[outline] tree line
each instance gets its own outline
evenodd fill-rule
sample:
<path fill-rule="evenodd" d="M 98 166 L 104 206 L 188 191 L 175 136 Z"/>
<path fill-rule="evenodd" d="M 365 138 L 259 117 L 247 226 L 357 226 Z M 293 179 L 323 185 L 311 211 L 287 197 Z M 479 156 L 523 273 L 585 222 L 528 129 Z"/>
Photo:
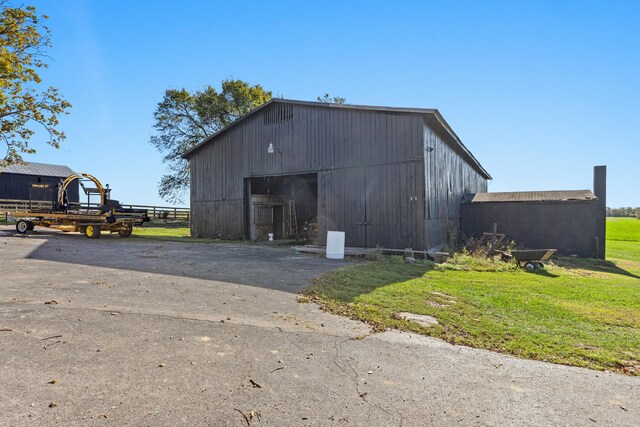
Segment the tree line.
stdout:
<path fill-rule="evenodd" d="M 609 217 L 636 217 L 640 220 L 640 207 L 634 207 L 636 208 L 628 207 L 614 208 L 606 207 L 606 215 Z"/>

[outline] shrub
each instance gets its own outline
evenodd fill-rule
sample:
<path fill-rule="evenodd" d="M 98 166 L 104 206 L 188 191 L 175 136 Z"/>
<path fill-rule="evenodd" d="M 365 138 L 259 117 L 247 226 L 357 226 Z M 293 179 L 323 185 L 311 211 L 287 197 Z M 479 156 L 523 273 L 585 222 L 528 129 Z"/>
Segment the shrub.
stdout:
<path fill-rule="evenodd" d="M 459 270 L 474 271 L 511 271 L 516 269 L 518 267 L 514 261 L 504 262 L 499 255 L 488 257 L 483 253 L 471 253 L 464 249 L 462 251 L 455 253 L 444 263 L 435 265 L 435 269 L 443 271 L 446 270 Z"/>

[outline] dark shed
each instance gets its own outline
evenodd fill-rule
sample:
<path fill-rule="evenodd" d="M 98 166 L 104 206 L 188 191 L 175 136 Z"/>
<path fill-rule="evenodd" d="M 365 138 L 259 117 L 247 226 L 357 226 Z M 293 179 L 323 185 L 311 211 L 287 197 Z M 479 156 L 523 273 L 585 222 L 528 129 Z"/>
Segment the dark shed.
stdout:
<path fill-rule="evenodd" d="M 317 229 L 317 241 L 324 245 L 327 230 L 346 231 L 346 246 L 427 249 L 444 243 L 457 236 L 462 196 L 472 192 L 485 192 L 490 176 L 462 143 L 437 110 L 346 105 L 273 99 L 204 141 L 183 156 L 189 160 L 191 176 L 191 231 L 194 236 L 207 237 L 265 239 L 270 232 L 278 239 L 296 236 L 305 222 Z"/>
<path fill-rule="evenodd" d="M 468 236 L 481 236 L 483 232 L 490 232 L 495 222 L 498 226 L 498 232 L 504 234 L 510 239 L 529 248 L 549 248 L 558 249 L 560 253 L 568 255 L 574 254 L 584 257 L 604 258 L 605 250 L 605 226 L 606 196 L 605 192 L 606 168 L 601 166 L 594 168 L 594 192 L 587 190 L 559 191 L 478 193 L 466 195 L 461 206 L 463 233 Z"/>
<path fill-rule="evenodd" d="M 74 173 L 68 166 L 29 162 L 31 163 L 16 164 L 0 167 L 0 199 L 4 200 L 27 201 L 31 200 L 36 201 L 52 201 L 55 196 L 55 186 L 63 179 Z M 70 202 L 79 202 L 79 187 L 77 179 L 67 187 L 68 198 Z"/>

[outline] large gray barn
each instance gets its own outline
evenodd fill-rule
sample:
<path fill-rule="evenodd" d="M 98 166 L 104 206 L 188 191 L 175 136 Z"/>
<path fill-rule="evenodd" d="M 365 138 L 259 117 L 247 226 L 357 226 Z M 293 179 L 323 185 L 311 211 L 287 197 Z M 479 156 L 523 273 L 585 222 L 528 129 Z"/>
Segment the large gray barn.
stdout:
<path fill-rule="evenodd" d="M 202 237 L 265 239 L 268 233 L 274 233 L 276 239 L 293 237 L 306 222 L 317 225 L 317 241 L 324 245 L 327 230 L 346 231 L 346 246 L 427 249 L 445 243 L 458 232 L 461 199 L 467 193 L 486 192 L 490 176 L 459 139 L 437 110 L 346 105 L 273 99 L 207 139 L 184 155 L 190 162 L 191 184 L 192 235 Z"/>

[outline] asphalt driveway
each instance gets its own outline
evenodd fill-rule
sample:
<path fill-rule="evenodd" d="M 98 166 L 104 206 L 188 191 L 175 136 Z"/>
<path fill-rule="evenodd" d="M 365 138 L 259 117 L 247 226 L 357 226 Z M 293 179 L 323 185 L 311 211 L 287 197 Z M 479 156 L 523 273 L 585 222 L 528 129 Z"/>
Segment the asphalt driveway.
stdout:
<path fill-rule="evenodd" d="M 634 426 L 640 424 L 640 378 L 524 360 L 449 344 L 438 340 L 394 331 L 371 335 L 367 325 L 321 312 L 315 305 L 296 303 L 296 294 L 316 276 L 344 263 L 296 254 L 289 249 L 233 244 L 190 244 L 107 238 L 93 241 L 74 234 L 45 233 L 17 236 L 5 225 L 0 230 L 0 425 L 254 425 L 599 425 Z"/>

